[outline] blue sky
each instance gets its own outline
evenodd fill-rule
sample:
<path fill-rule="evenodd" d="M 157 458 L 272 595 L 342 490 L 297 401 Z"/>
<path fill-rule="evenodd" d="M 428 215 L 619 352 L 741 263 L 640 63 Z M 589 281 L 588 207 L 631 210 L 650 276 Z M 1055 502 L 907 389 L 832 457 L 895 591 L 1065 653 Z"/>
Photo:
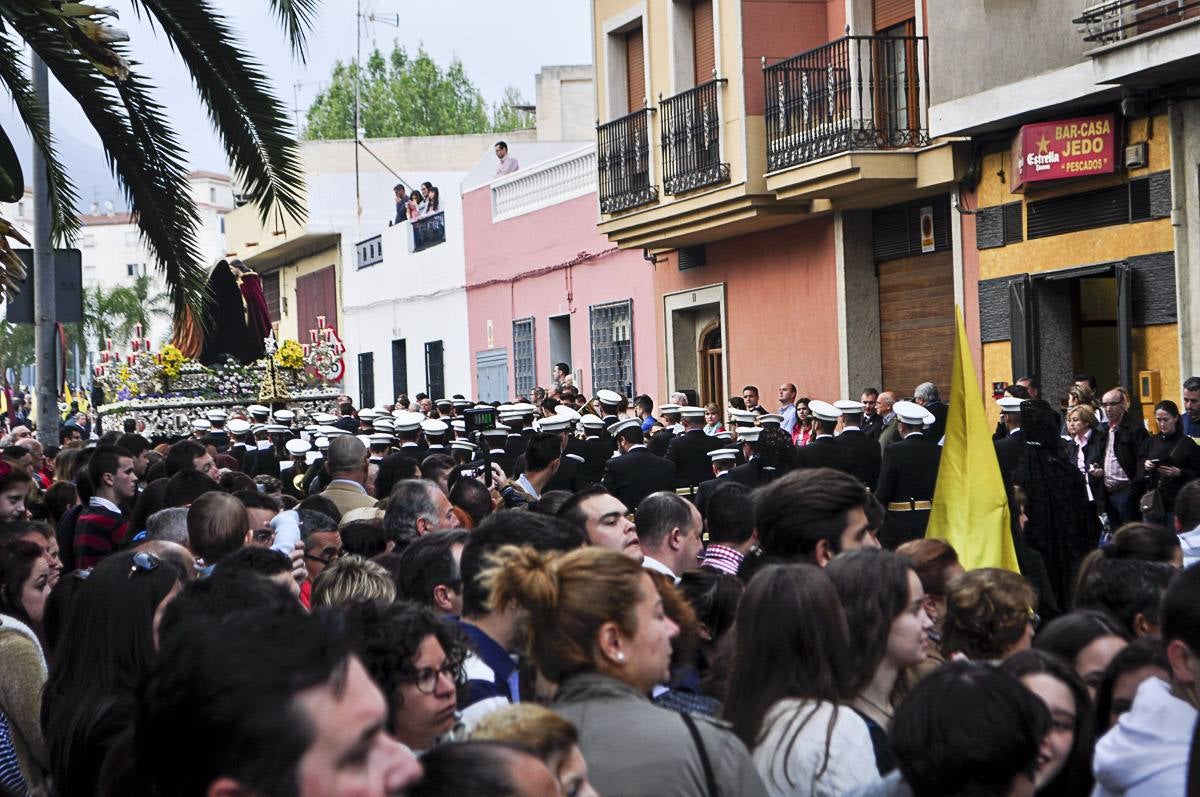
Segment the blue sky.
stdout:
<path fill-rule="evenodd" d="M 362 1 L 363 12 L 399 17 L 400 27 L 378 23 L 364 27 L 363 57 L 374 43 L 387 52 L 395 39 L 413 51 L 421 44 L 441 64 L 457 56 L 488 102 L 499 100 L 506 85 L 516 85 L 532 103 L 535 75 L 541 65 L 591 62 L 589 0 L 367 0 Z M 282 33 L 269 13 L 267 0 L 213 0 L 275 81 L 275 92 L 291 110 L 297 99 L 301 115 L 328 76 L 335 60 L 353 61 L 355 50 L 354 0 L 325 0 L 309 40 L 308 63 L 295 63 Z M 157 97 L 169 108 L 177 134 L 181 136 L 193 168 L 226 171 L 224 156 L 185 70 L 160 35 L 134 13 L 128 0 L 108 2 L 122 13 L 117 25 L 130 33 L 135 54 L 158 89 Z M 79 186 L 82 206 L 108 192 L 100 186 L 105 168 L 97 146 L 73 100 L 55 85 L 51 100 L 53 125 L 73 154 L 67 161 L 81 161 Z M 11 103 L 0 101 L 0 121 L 20 148 L 25 136 L 13 129 Z"/>

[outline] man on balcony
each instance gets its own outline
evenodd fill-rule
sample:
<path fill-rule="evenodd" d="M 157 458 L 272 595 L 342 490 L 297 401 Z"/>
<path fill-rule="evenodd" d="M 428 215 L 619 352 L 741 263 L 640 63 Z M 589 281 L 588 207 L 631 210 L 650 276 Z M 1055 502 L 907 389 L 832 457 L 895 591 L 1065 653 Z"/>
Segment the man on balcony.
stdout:
<path fill-rule="evenodd" d="M 494 147 L 495 153 L 499 161 L 495 174 L 497 177 L 513 173 L 519 169 L 519 163 L 515 158 L 509 157 L 507 144 L 503 141 L 498 141 Z"/>

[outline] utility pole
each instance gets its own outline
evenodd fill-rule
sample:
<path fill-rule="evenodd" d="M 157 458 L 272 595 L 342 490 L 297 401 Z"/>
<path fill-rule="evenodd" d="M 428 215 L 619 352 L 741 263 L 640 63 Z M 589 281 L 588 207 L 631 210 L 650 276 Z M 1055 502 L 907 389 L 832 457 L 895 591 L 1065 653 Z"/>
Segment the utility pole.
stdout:
<path fill-rule="evenodd" d="M 35 391 L 37 407 L 35 420 L 39 440 L 45 446 L 58 445 L 58 410 L 57 359 L 55 355 L 55 295 L 56 283 L 53 254 L 51 247 L 51 217 L 47 165 L 41 150 L 35 144 L 32 149 L 34 234 L 33 245 L 34 336 L 35 340 Z M 49 119 L 49 82 L 47 66 L 34 51 L 31 58 L 33 90 L 38 102 Z"/>
<path fill-rule="evenodd" d="M 361 122 L 360 117 L 361 48 L 362 19 L 361 6 L 361 0 L 356 0 L 356 55 L 354 79 L 354 139 L 355 143 L 354 150 L 356 207 L 356 223 L 361 220 L 362 208 L 360 189 L 359 162 L 358 143 L 360 139 Z"/>

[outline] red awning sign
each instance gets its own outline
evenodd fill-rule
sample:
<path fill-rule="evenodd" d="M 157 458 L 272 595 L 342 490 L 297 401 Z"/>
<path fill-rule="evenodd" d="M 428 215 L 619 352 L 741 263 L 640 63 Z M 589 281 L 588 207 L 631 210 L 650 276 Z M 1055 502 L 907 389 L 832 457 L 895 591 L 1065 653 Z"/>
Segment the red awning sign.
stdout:
<path fill-rule="evenodd" d="M 1108 114 L 1027 125 L 1021 127 L 1013 143 L 1013 191 L 1019 191 L 1026 183 L 1111 173 L 1115 171 L 1115 116 Z"/>

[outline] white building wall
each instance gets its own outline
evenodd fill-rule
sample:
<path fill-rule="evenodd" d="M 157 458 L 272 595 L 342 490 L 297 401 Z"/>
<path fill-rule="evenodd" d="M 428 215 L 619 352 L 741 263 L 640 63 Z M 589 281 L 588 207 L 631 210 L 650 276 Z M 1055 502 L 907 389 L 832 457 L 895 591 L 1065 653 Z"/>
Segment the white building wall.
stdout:
<path fill-rule="evenodd" d="M 376 404 L 392 404 L 392 340 L 406 340 L 408 385 L 409 395 L 426 391 L 425 344 L 429 341 L 442 340 L 446 394 L 468 393 L 470 382 L 462 211 L 460 184 L 465 172 L 434 172 L 411 180 L 412 185 L 427 180 L 439 187 L 440 207 L 445 214 L 446 241 L 419 252 L 409 252 L 409 231 L 407 221 L 389 228 L 386 221 L 351 242 L 344 253 L 343 296 L 344 330 L 343 340 L 347 348 L 346 392 L 357 399 L 360 390 L 357 354 L 373 352 Z M 361 269 L 357 269 L 357 242 L 381 234 L 383 262 Z M 394 176 L 387 188 L 389 198 Z"/>

